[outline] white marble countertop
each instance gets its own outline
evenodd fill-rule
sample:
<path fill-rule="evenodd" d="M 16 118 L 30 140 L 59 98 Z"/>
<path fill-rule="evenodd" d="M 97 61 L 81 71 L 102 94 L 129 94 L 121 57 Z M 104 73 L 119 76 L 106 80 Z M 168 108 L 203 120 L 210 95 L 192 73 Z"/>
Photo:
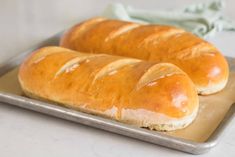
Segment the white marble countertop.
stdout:
<path fill-rule="evenodd" d="M 192 156 L 192 155 L 169 149 L 111 133 L 63 120 L 41 114 L 5 104 L 0 103 L 0 157 L 31 156 L 37 157 L 48 156 L 54 156 L 59 157 L 66 156 L 99 157 L 140 156 Z M 9 58 L 25 50 L 36 43 L 77 22 L 83 19 L 99 14 L 110 1 L 106 0 L 98 0 L 100 1 L 90 0 L 83 1 L 75 0 L 40 0 L 42 1 L 33 0 L 29 1 L 25 0 L 0 0 L 0 9 L 0 64 Z M 231 157 L 235 155 L 235 127 L 234 122 L 230 128 L 217 146 L 208 153 L 199 156 L 214 157 L 224 156 Z M 179 0 L 173 1 L 149 0 L 148 3 L 142 1 L 126 0 L 122 0 L 124 3 L 133 5 L 140 8 L 146 8 L 153 9 L 179 7 L 190 4 L 193 0 Z M 229 32 L 216 34 L 218 35 L 209 41 L 213 42 L 225 55 L 235 57 L 235 33 Z M 227 0 L 228 5 L 225 13 L 235 21 L 235 1 Z M 193 2 L 199 2 L 203 0 L 197 0 Z"/>

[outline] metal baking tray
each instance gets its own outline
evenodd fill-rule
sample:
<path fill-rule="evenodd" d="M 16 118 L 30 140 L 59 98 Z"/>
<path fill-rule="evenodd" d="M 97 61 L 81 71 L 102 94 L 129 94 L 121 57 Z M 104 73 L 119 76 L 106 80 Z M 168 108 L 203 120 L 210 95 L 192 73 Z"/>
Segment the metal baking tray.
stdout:
<path fill-rule="evenodd" d="M 231 105 L 231 107 L 224 118 L 220 124 L 207 141 L 203 142 L 197 142 L 167 135 L 161 132 L 148 130 L 143 128 L 140 128 L 122 123 L 109 119 L 89 114 L 84 113 L 63 107 L 25 97 L 9 93 L 4 92 L 0 92 L 0 102 L 1 102 L 16 106 L 31 110 L 49 115 L 82 124 L 97 128 L 111 132 L 130 137 L 151 143 L 156 144 L 167 147 L 193 154 L 201 154 L 207 152 L 218 143 L 218 141 L 221 136 L 227 129 L 228 124 L 232 121 L 235 109 L 235 105 Z M 26 56 L 34 50 L 44 46 L 58 45 L 60 37 L 62 33 L 59 33 L 37 45 L 25 52 L 11 59 L 4 64 L 0 65 L 0 76 L 4 75 L 7 72 L 19 65 Z"/>

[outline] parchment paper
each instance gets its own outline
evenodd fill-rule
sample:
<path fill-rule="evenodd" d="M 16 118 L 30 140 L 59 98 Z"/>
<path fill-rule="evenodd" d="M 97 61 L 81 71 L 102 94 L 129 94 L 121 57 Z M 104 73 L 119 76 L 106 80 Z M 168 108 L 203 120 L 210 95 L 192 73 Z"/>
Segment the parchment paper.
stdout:
<path fill-rule="evenodd" d="M 207 96 L 200 96 L 200 103 L 199 112 L 194 122 L 184 129 L 179 130 L 171 132 L 166 132 L 166 134 L 173 136 L 191 140 L 198 142 L 202 142 L 206 141 L 217 127 L 221 121 L 224 117 L 231 106 L 235 101 L 235 72 L 231 71 L 228 83 L 225 89 L 222 91 L 213 95 Z M 23 95 L 22 91 L 19 84 L 17 77 L 18 68 L 15 68 L 15 69 L 11 71 L 0 77 L 0 91 L 2 91 L 12 93 L 19 95 Z M 234 67 L 233 67 L 229 69 L 235 69 Z M 235 60 L 232 61 L 235 63 Z"/>

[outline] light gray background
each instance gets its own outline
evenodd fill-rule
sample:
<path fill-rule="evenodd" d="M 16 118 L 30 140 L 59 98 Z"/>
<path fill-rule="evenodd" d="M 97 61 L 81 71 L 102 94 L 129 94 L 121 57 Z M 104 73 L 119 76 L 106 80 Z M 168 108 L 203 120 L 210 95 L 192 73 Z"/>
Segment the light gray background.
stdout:
<path fill-rule="evenodd" d="M 8 105 L 0 103 L 0 157 L 11 157 L 32 156 L 36 157 L 49 156 L 54 156 L 58 157 L 63 156 L 80 156 L 84 157 L 89 156 L 105 157 L 132 156 L 147 156 L 145 157 L 154 156 L 191 156 L 191 155 L 169 149 L 155 145 L 146 143 L 125 137 L 99 130 L 44 115 L 35 112 L 29 111 Z M 106 5 L 112 2 L 107 0 L 22 0 L 0 0 L 0 64 L 9 58 L 27 49 L 31 46 L 68 27 L 83 19 L 94 16 L 99 15 Z M 130 0 L 121 0 L 121 2 L 140 8 L 151 9 L 178 8 L 189 4 L 193 2 L 200 2 L 203 0 L 148 0 L 144 1 Z M 210 152 L 200 156 L 226 156 L 230 157 L 235 155 L 235 126 L 233 125 L 216 148 Z M 226 55 L 235 57 L 235 33 L 229 32 L 220 33 L 215 37 L 210 40 Z M 227 0 L 227 7 L 225 12 L 229 17 L 235 21 L 235 1 L 231 0 Z"/>

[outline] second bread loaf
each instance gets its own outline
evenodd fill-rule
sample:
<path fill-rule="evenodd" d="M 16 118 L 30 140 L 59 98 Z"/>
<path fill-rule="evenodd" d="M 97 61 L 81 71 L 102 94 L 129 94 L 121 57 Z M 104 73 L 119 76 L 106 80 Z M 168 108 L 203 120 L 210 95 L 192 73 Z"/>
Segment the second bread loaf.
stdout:
<path fill-rule="evenodd" d="M 70 29 L 61 39 L 61 46 L 80 51 L 92 53 L 104 53 L 129 57 L 158 62 L 167 62 L 175 64 L 188 74 L 196 86 L 199 93 L 205 95 L 214 93 L 220 91 L 225 87 L 228 77 L 228 65 L 225 59 L 219 51 L 211 44 L 190 33 L 178 28 L 169 26 L 153 25 L 143 25 L 135 23 L 117 20 L 114 20 L 102 18 L 94 18 L 79 24 Z"/>

